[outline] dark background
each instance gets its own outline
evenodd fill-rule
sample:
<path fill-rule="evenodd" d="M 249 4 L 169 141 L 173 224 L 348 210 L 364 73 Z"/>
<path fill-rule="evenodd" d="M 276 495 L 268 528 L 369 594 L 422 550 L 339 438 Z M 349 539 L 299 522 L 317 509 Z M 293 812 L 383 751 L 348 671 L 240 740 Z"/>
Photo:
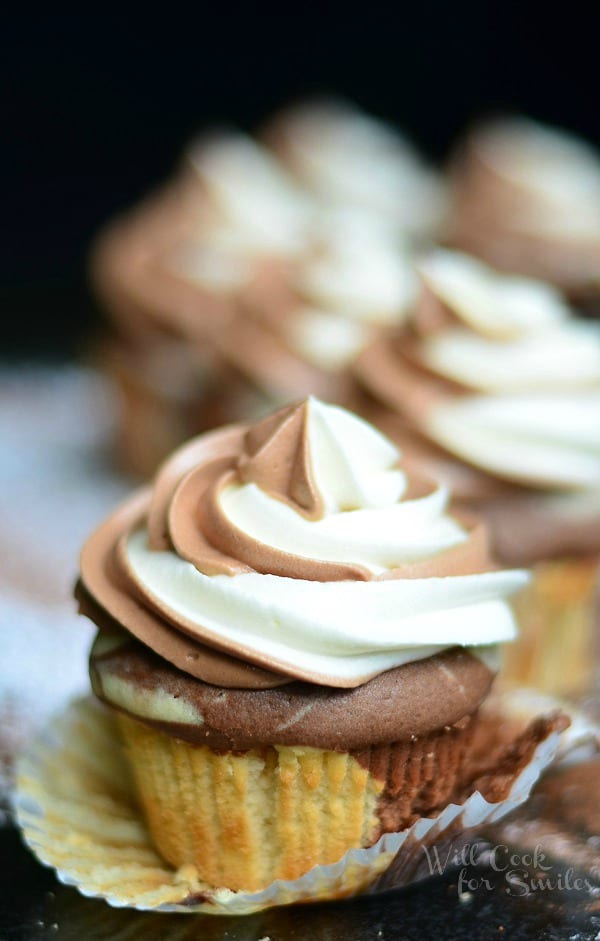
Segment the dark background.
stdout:
<path fill-rule="evenodd" d="M 117 209 L 133 202 L 170 171 L 186 139 L 205 124 L 230 122 L 249 128 L 289 98 L 330 90 L 346 95 L 370 111 L 403 126 L 433 157 L 442 158 L 459 130 L 469 121 L 490 111 L 519 110 L 546 121 L 569 127 L 599 143 L 600 125 L 597 30 L 585 5 L 404 0 L 384 5 L 365 0 L 359 5 L 323 2 L 237 3 L 201 0 L 186 10 L 173 4 L 119 13 L 85 4 L 77 14 L 35 11 L 24 4 L 4 20 L 0 61 L 4 70 L 0 167 L 3 186 L 0 261 L 1 316 L 7 339 L 2 348 L 18 354 L 56 353 L 75 350 L 98 319 L 85 284 L 85 256 L 93 233 Z"/>

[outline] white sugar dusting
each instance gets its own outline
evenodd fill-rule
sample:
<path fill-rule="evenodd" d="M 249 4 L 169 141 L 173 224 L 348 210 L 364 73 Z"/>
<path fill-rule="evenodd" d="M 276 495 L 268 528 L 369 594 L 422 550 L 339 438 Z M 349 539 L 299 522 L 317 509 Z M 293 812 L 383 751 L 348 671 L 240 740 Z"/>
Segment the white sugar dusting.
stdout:
<path fill-rule="evenodd" d="M 107 453 L 114 407 L 107 387 L 94 372 L 74 367 L 27 367 L 0 368 L 0 650 L 0 805 L 6 799 L 13 757 L 35 730 L 71 697 L 88 688 L 87 654 L 93 630 L 88 621 L 78 616 L 72 595 L 81 544 L 92 528 L 130 488 L 130 484 L 111 470 Z"/>

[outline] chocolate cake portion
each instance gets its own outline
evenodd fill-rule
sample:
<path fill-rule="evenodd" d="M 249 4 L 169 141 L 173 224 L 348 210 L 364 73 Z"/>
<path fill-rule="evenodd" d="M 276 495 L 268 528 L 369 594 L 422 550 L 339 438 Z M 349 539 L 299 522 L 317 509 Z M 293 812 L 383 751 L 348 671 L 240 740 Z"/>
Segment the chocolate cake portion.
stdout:
<path fill-rule="evenodd" d="M 354 751 L 375 745 L 405 742 L 456 725 L 473 715 L 489 691 L 494 674 L 480 659 L 457 647 L 382 673 L 366 683 L 346 690 L 298 681 L 270 689 L 239 689 L 214 686 L 183 673 L 126 634 L 100 633 L 91 654 L 90 673 L 95 694 L 109 705 L 145 723 L 188 743 L 236 751 L 268 745 L 300 745 L 338 751 Z"/>

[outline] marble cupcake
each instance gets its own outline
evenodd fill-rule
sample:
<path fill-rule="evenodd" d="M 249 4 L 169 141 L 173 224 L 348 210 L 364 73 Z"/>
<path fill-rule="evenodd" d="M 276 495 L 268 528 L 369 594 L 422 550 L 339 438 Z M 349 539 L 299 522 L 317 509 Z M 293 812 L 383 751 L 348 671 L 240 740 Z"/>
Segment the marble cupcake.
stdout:
<path fill-rule="evenodd" d="M 591 146 L 567 132 L 515 117 L 488 123 L 474 129 L 458 149 L 451 166 L 452 195 L 448 237 L 454 246 L 473 253 L 498 268 L 549 281 L 561 289 L 576 303 L 597 313 L 600 309 L 600 157 Z"/>
<path fill-rule="evenodd" d="M 101 628 L 89 660 L 93 690 L 117 715 L 142 806 L 156 848 L 174 866 L 194 866 L 203 882 L 232 889 L 259 890 L 276 879 L 295 879 L 316 865 L 337 861 L 351 848 L 371 846 L 382 833 L 399 830 L 479 790 L 489 799 L 506 797 L 514 776 L 507 769 L 528 760 L 525 744 L 510 743 L 510 758 L 491 757 L 479 739 L 479 707 L 493 683 L 498 644 L 515 638 L 515 623 L 506 598 L 527 582 L 524 571 L 500 571 L 490 562 L 483 527 L 466 517 L 450 515 L 446 488 L 407 476 L 395 447 L 372 427 L 345 410 L 309 398 L 255 424 L 231 426 L 192 440 L 163 465 L 152 486 L 133 495 L 89 538 L 81 557 L 80 608 Z"/>
<path fill-rule="evenodd" d="M 184 162 L 174 180 L 110 225 L 99 237 L 92 253 L 90 268 L 94 287 L 112 322 L 110 334 L 100 351 L 99 360 L 115 379 L 121 400 L 120 421 L 121 455 L 126 466 L 147 476 L 176 445 L 192 434 L 261 408 L 263 401 L 253 402 L 259 393 L 245 386 L 220 363 L 214 349 L 214 336 L 225 329 L 233 314 L 236 295 L 254 276 L 258 264 L 290 258 L 304 245 L 304 230 L 312 214 L 312 204 L 265 150 L 241 133 L 221 133 L 199 139 L 188 148 Z"/>
<path fill-rule="evenodd" d="M 596 593 L 600 534 L 600 328 L 575 318 L 558 292 L 545 283 L 500 274 L 470 257 L 438 250 L 421 263 L 422 291 L 406 327 L 395 336 L 383 338 L 366 351 L 357 363 L 357 375 L 369 395 L 364 410 L 406 448 L 414 465 L 449 483 L 459 500 L 483 513 L 490 525 L 493 550 L 504 564 L 533 565 L 535 574 L 527 601 L 522 599 L 523 638 L 512 666 L 518 680 L 532 680 L 553 691 L 572 691 L 587 681 L 592 664 L 590 650 L 597 613 Z"/>

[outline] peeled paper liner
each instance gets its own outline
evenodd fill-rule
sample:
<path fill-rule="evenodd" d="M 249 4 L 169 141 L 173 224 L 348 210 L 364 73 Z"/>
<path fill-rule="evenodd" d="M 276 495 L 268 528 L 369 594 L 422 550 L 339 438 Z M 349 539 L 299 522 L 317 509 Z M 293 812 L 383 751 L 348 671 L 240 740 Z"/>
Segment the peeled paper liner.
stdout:
<path fill-rule="evenodd" d="M 156 853 L 139 812 L 124 755 L 115 744 L 116 734 L 111 714 L 90 697 L 72 702 L 33 742 L 17 764 L 16 815 L 28 846 L 42 863 L 55 869 L 60 882 L 77 888 L 84 896 L 105 899 L 111 906 L 150 911 L 242 915 L 285 904 L 336 899 L 393 888 L 413 882 L 427 874 L 425 849 L 444 846 L 468 829 L 495 822 L 525 801 L 539 776 L 561 752 L 561 739 L 566 733 L 552 731 L 537 746 L 532 758 L 514 781 L 507 798 L 498 803 L 490 803 L 476 790 L 462 805 L 450 804 L 437 816 L 420 819 L 403 832 L 383 835 L 373 847 L 348 851 L 337 863 L 317 866 L 295 881 L 276 881 L 260 892 L 236 892 L 200 883 L 192 866 L 173 869 Z M 531 719 L 538 701 L 518 701 L 505 694 L 499 704 L 502 715 Z M 578 744 L 579 740 L 562 745 L 562 752 Z"/>

